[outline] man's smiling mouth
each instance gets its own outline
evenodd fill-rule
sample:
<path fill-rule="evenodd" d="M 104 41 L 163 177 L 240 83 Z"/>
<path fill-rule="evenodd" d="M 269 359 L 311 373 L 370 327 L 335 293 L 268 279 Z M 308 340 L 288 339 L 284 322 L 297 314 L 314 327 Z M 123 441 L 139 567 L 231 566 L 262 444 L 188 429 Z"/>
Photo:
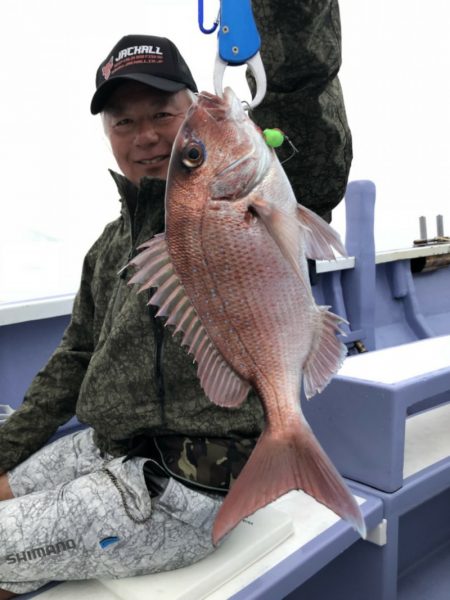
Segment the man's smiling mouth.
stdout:
<path fill-rule="evenodd" d="M 144 159 L 136 161 L 135 162 L 142 165 L 149 165 L 156 164 L 165 160 L 168 158 L 165 154 L 164 156 L 160 156 L 149 159 Z"/>

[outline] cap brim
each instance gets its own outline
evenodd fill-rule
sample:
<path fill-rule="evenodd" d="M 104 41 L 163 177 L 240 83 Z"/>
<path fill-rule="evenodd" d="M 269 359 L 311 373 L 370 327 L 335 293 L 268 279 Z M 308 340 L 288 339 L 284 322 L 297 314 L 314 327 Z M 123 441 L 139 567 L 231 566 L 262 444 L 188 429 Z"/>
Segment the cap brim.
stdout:
<path fill-rule="evenodd" d="M 178 82 L 146 74 L 137 73 L 115 77 L 102 83 L 94 94 L 91 103 L 90 110 L 93 115 L 97 114 L 103 110 L 113 92 L 123 83 L 127 81 L 136 81 L 160 90 L 170 92 L 176 92 L 187 87 L 185 83 Z"/>

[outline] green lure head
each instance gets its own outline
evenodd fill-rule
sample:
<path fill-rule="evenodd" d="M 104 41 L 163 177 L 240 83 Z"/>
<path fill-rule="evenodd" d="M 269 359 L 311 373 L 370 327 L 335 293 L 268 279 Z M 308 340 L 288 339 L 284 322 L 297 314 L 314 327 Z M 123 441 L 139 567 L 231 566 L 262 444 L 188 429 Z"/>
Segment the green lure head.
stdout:
<path fill-rule="evenodd" d="M 280 129 L 274 128 L 272 129 L 266 129 L 263 131 L 263 135 L 266 142 L 270 147 L 275 148 L 279 147 L 284 143 L 285 135 Z"/>

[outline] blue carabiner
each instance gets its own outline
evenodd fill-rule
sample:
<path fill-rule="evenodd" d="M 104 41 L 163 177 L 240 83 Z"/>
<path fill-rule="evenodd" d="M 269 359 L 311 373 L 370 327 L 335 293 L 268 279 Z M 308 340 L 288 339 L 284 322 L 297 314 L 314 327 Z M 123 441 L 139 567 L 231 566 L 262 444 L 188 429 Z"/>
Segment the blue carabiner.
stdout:
<path fill-rule="evenodd" d="M 219 19 L 217 18 L 212 27 L 208 29 L 205 28 L 203 23 L 204 19 L 204 9 L 203 0 L 198 0 L 198 24 L 201 31 L 206 34 L 210 34 L 214 32 L 217 28 L 219 23 Z"/>
<path fill-rule="evenodd" d="M 251 6 L 251 0 L 221 0 L 220 25 L 220 29 L 218 34 L 219 44 L 219 55 L 222 60 L 231 65 L 243 65 L 260 50 L 261 42 L 260 37 L 255 22 Z"/>

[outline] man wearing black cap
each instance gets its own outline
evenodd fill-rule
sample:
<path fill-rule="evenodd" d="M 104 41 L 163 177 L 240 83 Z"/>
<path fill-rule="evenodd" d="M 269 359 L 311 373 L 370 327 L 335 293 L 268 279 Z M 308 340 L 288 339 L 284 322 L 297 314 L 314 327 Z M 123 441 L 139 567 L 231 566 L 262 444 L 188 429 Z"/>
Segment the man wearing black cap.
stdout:
<path fill-rule="evenodd" d="M 197 86 L 187 66 L 172 41 L 155 36 L 126 36 L 113 48 L 98 70 L 91 112 L 102 112 L 105 129 L 123 176 L 112 172 L 122 201 L 121 217 L 108 226 L 86 256 L 80 289 L 74 304 L 72 319 L 57 350 L 29 388 L 23 404 L 0 431 L 1 465 L 0 498 L 14 498 L 13 502 L 0 503 L 0 542 L 4 559 L 0 561 L 0 599 L 37 589 L 49 580 L 129 576 L 174 569 L 196 562 L 212 551 L 211 530 L 215 514 L 235 472 L 245 460 L 260 429 L 260 410 L 250 416 L 252 402 L 243 413 L 244 419 L 223 418 L 224 409 L 215 410 L 200 389 L 192 359 L 168 333 L 147 302 L 127 286 L 127 273 L 117 273 L 135 252 L 138 245 L 164 229 L 164 189 L 171 147 Z M 74 414 L 89 427 L 42 448 L 51 435 Z M 230 451 L 239 458 L 229 460 Z"/>
<path fill-rule="evenodd" d="M 21 406 L 0 430 L 0 499 L 15 499 L 0 505 L 0 600 L 34 590 L 51 580 L 124 577 L 174 569 L 193 563 L 212 552 L 211 527 L 223 496 L 241 471 L 262 429 L 264 418 L 258 398 L 252 392 L 242 407 L 232 410 L 216 406 L 203 395 L 192 360 L 147 304 L 148 298 L 127 286 L 128 274 L 122 270 L 141 243 L 164 229 L 164 189 L 170 151 L 179 126 L 197 88 L 187 65 L 173 43 L 165 38 L 133 35 L 122 38 L 99 66 L 91 109 L 93 114 L 101 113 L 114 155 L 123 175 L 111 172 L 121 199 L 121 216 L 106 227 L 85 258 L 80 288 L 75 300 L 71 322 L 50 361 L 35 378 Z M 88 428 L 45 445 L 58 428 L 75 414 Z"/>
<path fill-rule="evenodd" d="M 189 69 L 175 45 L 168 39 L 144 36 L 130 35 L 121 39 L 98 69 L 96 79 L 97 88 L 91 103 L 91 111 L 94 115 L 102 111 L 106 133 L 109 138 L 114 156 L 123 174 L 138 187 L 142 177 L 166 178 L 169 159 L 173 142 L 186 112 L 192 101 L 197 88 Z"/>
<path fill-rule="evenodd" d="M 135 81 L 163 91 L 173 93 L 187 88 L 194 92 L 198 90 L 189 68 L 175 45 L 169 39 L 152 36 L 128 35 L 120 40 L 96 72 L 96 90 L 91 103 L 91 114 L 97 114 L 102 111 L 112 93 L 116 89 L 125 81 Z"/>

